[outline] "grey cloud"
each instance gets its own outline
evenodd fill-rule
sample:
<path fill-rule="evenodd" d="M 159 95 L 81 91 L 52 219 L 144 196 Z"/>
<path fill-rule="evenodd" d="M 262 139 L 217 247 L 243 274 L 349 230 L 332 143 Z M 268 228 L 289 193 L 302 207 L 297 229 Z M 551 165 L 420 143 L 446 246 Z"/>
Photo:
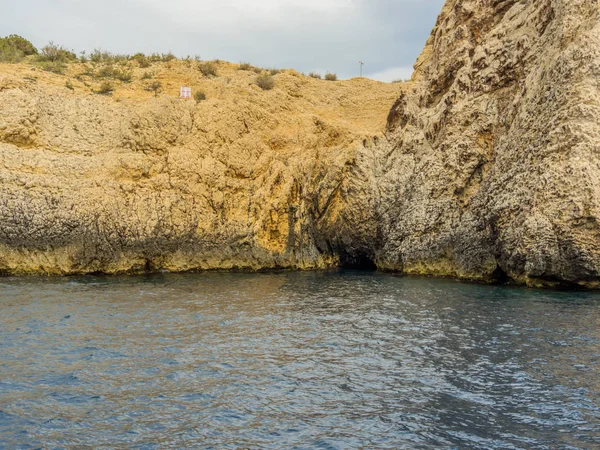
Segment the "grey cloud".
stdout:
<path fill-rule="evenodd" d="M 365 60 L 365 73 L 381 73 L 391 69 L 411 67 L 421 50 L 442 7 L 444 0 L 352 0 L 347 7 L 334 12 L 316 12 L 297 7 L 280 7 L 278 20 L 263 20 L 255 15 L 245 19 L 235 8 L 235 0 L 221 3 L 233 19 L 223 22 L 201 14 L 189 18 L 172 16 L 169 7 L 157 9 L 139 0 L 106 0 L 102 2 L 84 2 L 73 0 L 21 0 L 13 3 L 0 18 L 0 34 L 19 34 L 31 39 L 38 47 L 51 40 L 76 50 L 102 48 L 115 52 L 130 53 L 141 51 L 148 53 L 172 51 L 179 56 L 198 54 L 204 58 L 218 58 L 234 62 L 245 61 L 268 67 L 291 67 L 300 71 L 325 70 L 336 72 L 343 77 L 356 76 L 358 71 L 358 60 Z M 164 4 L 176 5 L 184 0 L 173 0 Z M 195 2 L 195 7 L 201 9 L 202 2 Z"/>

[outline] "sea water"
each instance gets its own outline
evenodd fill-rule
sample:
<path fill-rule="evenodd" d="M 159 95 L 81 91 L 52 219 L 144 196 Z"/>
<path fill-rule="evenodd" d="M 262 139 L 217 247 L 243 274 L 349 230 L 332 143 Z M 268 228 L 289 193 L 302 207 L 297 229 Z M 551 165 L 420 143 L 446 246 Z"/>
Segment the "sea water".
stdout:
<path fill-rule="evenodd" d="M 402 277 L 374 272 L 317 272 L 313 273 L 160 275 L 128 277 L 34 278 L 0 278 L 0 449 L 69 448 L 361 449 L 516 448 L 551 449 L 600 448 L 600 294 L 580 292 L 559 292 L 465 284 L 452 281 Z"/>

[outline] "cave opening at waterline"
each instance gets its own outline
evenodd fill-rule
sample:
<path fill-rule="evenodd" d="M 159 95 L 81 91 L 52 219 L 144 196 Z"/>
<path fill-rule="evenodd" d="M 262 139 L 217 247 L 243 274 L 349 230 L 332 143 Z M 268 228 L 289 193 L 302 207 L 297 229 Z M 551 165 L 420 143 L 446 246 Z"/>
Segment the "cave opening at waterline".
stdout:
<path fill-rule="evenodd" d="M 366 254 L 367 253 L 350 254 L 346 252 L 342 252 L 340 255 L 340 269 L 350 270 L 377 271 L 377 266 L 371 256 Z"/>

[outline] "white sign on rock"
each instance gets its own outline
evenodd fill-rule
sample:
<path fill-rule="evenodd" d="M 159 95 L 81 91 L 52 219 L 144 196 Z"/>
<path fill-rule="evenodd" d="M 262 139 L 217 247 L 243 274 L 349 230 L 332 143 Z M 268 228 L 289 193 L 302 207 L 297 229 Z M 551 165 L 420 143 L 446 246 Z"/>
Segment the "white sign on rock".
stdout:
<path fill-rule="evenodd" d="M 191 98 L 191 88 L 189 87 L 181 87 L 180 90 L 180 98 L 185 98 L 183 99 Z"/>

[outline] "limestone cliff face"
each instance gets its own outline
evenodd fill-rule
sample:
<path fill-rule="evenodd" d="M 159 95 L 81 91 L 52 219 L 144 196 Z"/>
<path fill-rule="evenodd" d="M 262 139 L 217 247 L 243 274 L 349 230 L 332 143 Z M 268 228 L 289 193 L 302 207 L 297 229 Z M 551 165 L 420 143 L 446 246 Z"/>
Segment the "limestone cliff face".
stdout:
<path fill-rule="evenodd" d="M 369 151 L 377 137 L 382 137 L 387 111 L 400 89 L 396 86 L 361 79 L 335 83 L 313 79 L 288 70 L 275 76 L 277 88 L 263 92 L 254 84 L 255 74 L 225 63 L 219 63 L 219 78 L 207 79 L 183 62 L 173 62 L 158 69 L 155 78 L 162 79 L 166 91 L 157 98 L 142 89 L 142 81 L 118 87 L 112 98 L 94 94 L 85 85 L 94 81 L 71 77 L 84 68 L 72 66 L 70 76 L 52 75 L 23 66 L 2 66 L 0 77 L 0 271 L 6 273 L 44 273 L 53 274 L 138 272 L 148 270 L 265 269 L 284 268 L 327 268 L 339 264 L 337 232 L 330 224 L 339 222 L 340 208 L 352 188 L 347 183 L 362 154 Z M 176 98 L 181 84 L 204 90 L 209 99 L 198 104 Z M 65 88 L 65 79 L 70 79 L 75 91 Z M 370 223 L 369 210 L 358 213 Z"/>
<path fill-rule="evenodd" d="M 600 288 L 600 8 L 598 0 L 448 0 L 420 58 L 412 81 L 398 86 L 359 79 L 336 83 L 314 80 L 289 70 L 276 75 L 276 89 L 264 92 L 252 83 L 256 74 L 220 62 L 218 78 L 205 79 L 190 62 L 165 63 L 154 69 L 166 90 L 158 99 L 143 90 L 141 69 L 135 69 L 134 83 L 119 85 L 112 99 L 90 93 L 97 81 L 88 78 L 89 68 L 71 66 L 68 76 L 74 90 L 65 88 L 65 77 L 33 71 L 27 66 L 0 66 L 0 271 L 4 273 L 109 273 L 163 270 L 317 268 L 374 263 L 381 269 L 484 281 L 509 279 L 533 286 L 579 285 Z M 208 100 L 198 105 L 175 98 L 182 84 L 206 91 Z"/>
<path fill-rule="evenodd" d="M 382 167 L 377 187 L 380 246 L 376 250 L 378 267 L 410 273 L 454 276 L 488 281 L 506 275 L 520 283 L 534 285 L 579 284 L 597 288 L 600 277 L 600 65 L 600 7 L 597 0 L 448 0 L 417 64 L 413 82 L 394 104 L 388 119 L 389 146 L 382 146 L 377 153 L 377 163 Z"/>

